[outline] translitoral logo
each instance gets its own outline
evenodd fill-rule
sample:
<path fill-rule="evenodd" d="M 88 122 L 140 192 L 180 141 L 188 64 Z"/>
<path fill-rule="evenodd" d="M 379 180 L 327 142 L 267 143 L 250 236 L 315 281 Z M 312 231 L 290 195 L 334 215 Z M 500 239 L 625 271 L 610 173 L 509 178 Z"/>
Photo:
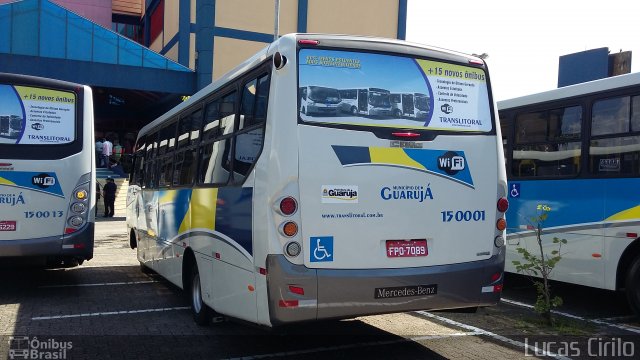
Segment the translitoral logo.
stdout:
<path fill-rule="evenodd" d="M 35 130 L 39 130 L 37 131 L 44 129 L 44 125 L 40 123 L 35 123 L 31 125 L 31 128 Z"/>
<path fill-rule="evenodd" d="M 37 175 L 32 178 L 32 184 L 44 189 L 55 185 L 56 181 L 55 177 L 48 175 L 50 174 L 43 173 L 38 175 Z"/>
<path fill-rule="evenodd" d="M 443 104 L 441 107 L 441 111 L 445 113 L 445 114 L 449 114 L 453 112 L 453 107 L 451 105 L 447 104 Z"/>
<path fill-rule="evenodd" d="M 451 151 L 447 151 L 443 156 L 438 157 L 438 168 L 444 171 L 450 175 L 454 175 L 461 171 L 465 169 L 465 161 L 464 157 L 459 155 L 455 152 Z"/>
<path fill-rule="evenodd" d="M 358 203 L 358 186 L 348 185 L 322 185 L 322 203 Z"/>
<path fill-rule="evenodd" d="M 425 186 L 420 186 L 422 185 L 414 186 L 400 185 L 386 186 L 381 189 L 380 195 L 383 200 L 409 200 L 416 201 L 420 203 L 424 202 L 426 200 L 433 200 L 433 196 L 432 192 L 430 188 L 430 183 Z"/>

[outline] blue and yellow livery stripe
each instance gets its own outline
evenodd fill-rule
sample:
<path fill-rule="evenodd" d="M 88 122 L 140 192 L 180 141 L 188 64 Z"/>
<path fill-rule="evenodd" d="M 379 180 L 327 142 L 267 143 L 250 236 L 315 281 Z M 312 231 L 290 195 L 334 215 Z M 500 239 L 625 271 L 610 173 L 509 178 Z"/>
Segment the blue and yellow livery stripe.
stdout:
<path fill-rule="evenodd" d="M 341 163 L 343 167 L 354 166 L 392 166 L 405 168 L 428 173 L 449 179 L 472 188 L 474 188 L 473 182 L 466 157 L 463 151 L 438 150 L 430 149 L 416 149 L 377 147 L 349 146 L 332 145 L 333 150 Z M 464 159 L 464 169 L 453 171 L 448 171 L 443 168 L 439 167 L 439 162 L 444 155 L 453 152 Z"/>
<path fill-rule="evenodd" d="M 217 238 L 222 239 L 233 246 L 240 248 L 248 254 L 252 254 L 252 188 L 227 187 L 229 188 L 214 188 L 163 190 L 159 191 L 157 198 L 159 211 L 158 216 L 158 242 L 176 238 L 184 234 L 203 231 L 215 234 Z"/>
<path fill-rule="evenodd" d="M 38 172 L 16 171 L 0 171 L 0 185 L 15 187 L 28 190 L 35 191 L 59 197 L 65 197 L 58 179 L 56 173 L 52 172 Z M 49 183 L 44 182 L 43 178 L 52 179 L 54 180 Z M 36 182 L 40 180 L 40 184 Z"/>
<path fill-rule="evenodd" d="M 632 220 L 636 220 L 640 219 L 640 205 L 617 213 L 605 219 L 605 221 L 617 221 Z"/>

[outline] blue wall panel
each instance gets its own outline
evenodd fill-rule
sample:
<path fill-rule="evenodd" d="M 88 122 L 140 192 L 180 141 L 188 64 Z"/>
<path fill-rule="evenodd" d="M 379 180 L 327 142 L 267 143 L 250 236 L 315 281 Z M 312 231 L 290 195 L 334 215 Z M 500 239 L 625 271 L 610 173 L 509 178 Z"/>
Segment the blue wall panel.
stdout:
<path fill-rule="evenodd" d="M 40 21 L 40 56 L 58 58 L 64 58 L 66 55 L 66 38 L 58 35 L 63 34 L 66 30 L 66 17 L 67 11 L 48 2 L 43 2 L 42 11 L 42 16 L 47 21 Z"/>
<path fill-rule="evenodd" d="M 70 44 L 67 48 L 67 59 L 91 61 L 92 59 L 92 36 L 93 24 L 90 22 L 70 12 L 68 14 L 68 21 L 67 44 Z"/>
<path fill-rule="evenodd" d="M 12 22 L 11 11 L 11 6 L 0 6 L 0 52 L 6 53 L 10 53 L 11 35 L 11 26 Z"/>
<path fill-rule="evenodd" d="M 576 84 L 608 77 L 608 48 L 599 48 L 562 56 L 559 59 L 558 82 L 558 87 L 561 87 Z"/>
<path fill-rule="evenodd" d="M 118 60 L 118 36 L 114 33 L 101 27 L 94 27 L 93 48 L 93 61 L 112 64 L 116 64 Z"/>
<path fill-rule="evenodd" d="M 12 52 L 16 54 L 25 55 L 38 55 L 39 32 L 38 30 L 39 26 L 38 22 L 39 20 L 38 3 L 33 1 L 25 1 L 12 3 L 12 28 L 11 33 L 12 39 Z"/>

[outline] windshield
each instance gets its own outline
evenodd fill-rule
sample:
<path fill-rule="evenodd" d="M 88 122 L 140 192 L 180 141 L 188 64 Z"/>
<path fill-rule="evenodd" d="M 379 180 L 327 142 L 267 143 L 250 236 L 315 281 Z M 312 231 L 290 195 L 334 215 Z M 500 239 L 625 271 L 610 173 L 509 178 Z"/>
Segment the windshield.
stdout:
<path fill-rule="evenodd" d="M 303 122 L 336 125 L 348 125 L 456 131 L 474 131 L 491 132 L 493 127 L 485 70 L 470 66 L 398 55 L 309 48 L 299 50 L 298 69 L 299 88 L 307 90 L 308 96 L 304 99 L 304 91 L 300 91 L 299 108 L 299 117 Z M 310 110 L 308 99 L 337 107 L 316 107 Z M 401 102 L 419 111 L 405 107 L 391 106 L 392 100 L 395 105 Z M 400 93 L 407 98 L 400 99 Z"/>
<path fill-rule="evenodd" d="M 315 86 L 310 86 L 309 99 L 315 102 L 329 103 L 336 104 L 340 102 L 340 96 L 337 89 Z"/>

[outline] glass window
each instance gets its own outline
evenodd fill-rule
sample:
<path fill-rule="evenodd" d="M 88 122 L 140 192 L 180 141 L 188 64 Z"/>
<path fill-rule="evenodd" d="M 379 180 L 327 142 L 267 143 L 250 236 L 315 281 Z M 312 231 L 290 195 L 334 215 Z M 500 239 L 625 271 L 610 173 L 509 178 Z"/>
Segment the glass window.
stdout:
<path fill-rule="evenodd" d="M 173 180 L 174 185 L 188 185 L 192 184 L 195 179 L 197 166 L 196 158 L 196 154 L 197 150 L 194 148 L 176 154 L 175 163 L 175 170 Z"/>
<path fill-rule="evenodd" d="M 634 132 L 640 131 L 640 96 L 633 96 L 632 99 L 631 120 L 631 131 Z"/>
<path fill-rule="evenodd" d="M 188 145 L 190 140 L 191 126 L 192 120 L 191 116 L 186 116 L 181 119 L 178 130 L 178 134 L 177 147 L 182 148 Z"/>
<path fill-rule="evenodd" d="M 580 141 L 582 118 L 582 107 L 576 106 L 520 114 L 516 117 L 515 126 L 515 133 L 516 139 L 513 149 L 511 167 L 512 174 L 517 177 L 559 177 L 574 176 L 578 174 L 580 169 L 581 147 Z M 503 130 L 507 129 L 505 124 Z"/>
<path fill-rule="evenodd" d="M 167 187 L 172 184 L 173 172 L 173 156 L 168 156 L 160 160 L 159 159 L 160 166 L 158 170 L 158 187 Z"/>
<path fill-rule="evenodd" d="M 158 155 L 162 155 L 167 153 L 173 149 L 175 145 L 175 135 L 177 126 L 175 122 L 160 130 L 160 137 L 158 143 Z"/>
<path fill-rule="evenodd" d="M 235 117 L 234 106 L 236 96 L 234 92 L 230 94 L 215 100 L 207 105 L 203 127 L 202 141 L 205 141 L 215 139 L 225 134 L 230 134 L 233 130 L 233 118 Z M 229 129 L 229 124 L 231 124 L 231 129 Z M 224 127 L 222 123 L 224 118 Z"/>
<path fill-rule="evenodd" d="M 591 135 L 594 136 L 623 133 L 629 131 L 630 109 L 630 97 L 626 96 L 627 97 L 621 97 L 602 100 L 594 102 L 592 112 L 592 126 Z"/>
<path fill-rule="evenodd" d="M 245 84 L 242 96 L 242 99 L 240 111 L 240 129 L 250 125 L 253 121 L 255 99 L 256 95 L 256 88 L 257 80 L 255 79 Z"/>
<path fill-rule="evenodd" d="M 199 183 L 212 184 L 226 184 L 228 181 L 230 173 L 230 166 L 229 162 L 231 145 L 231 138 L 228 138 L 202 145 L 200 148 L 200 172 Z"/>
<path fill-rule="evenodd" d="M 190 145 L 196 145 L 200 139 L 200 133 L 202 125 L 202 114 L 203 114 L 202 110 L 198 110 L 191 115 L 191 126 L 190 133 L 191 131 L 190 138 Z"/>
<path fill-rule="evenodd" d="M 636 176 L 640 174 L 640 136 L 624 136 L 620 137 L 612 137 L 608 138 L 592 139 L 590 143 L 590 162 L 589 166 L 591 172 L 602 176 L 615 175 L 634 175 Z"/>

